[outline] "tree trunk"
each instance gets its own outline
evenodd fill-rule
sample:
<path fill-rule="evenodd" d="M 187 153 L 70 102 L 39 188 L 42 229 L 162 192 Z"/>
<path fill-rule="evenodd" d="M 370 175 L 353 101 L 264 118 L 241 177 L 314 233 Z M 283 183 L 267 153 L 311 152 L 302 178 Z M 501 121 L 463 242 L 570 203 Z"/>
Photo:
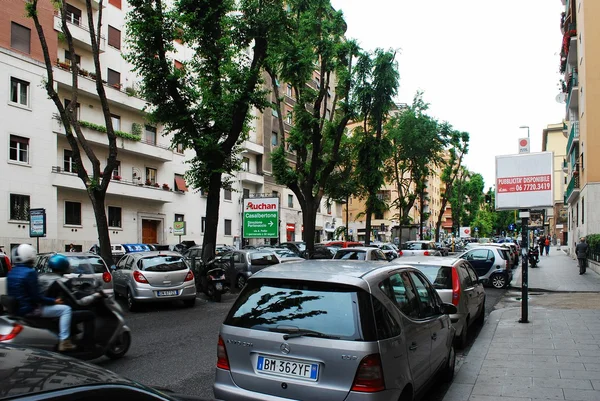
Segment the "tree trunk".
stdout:
<path fill-rule="evenodd" d="M 306 253 L 307 259 L 310 259 L 314 253 L 314 249 L 316 228 L 316 199 L 314 198 L 304 202 L 305 207 L 302 207 L 303 220 L 304 232 L 304 240 L 306 244 Z"/>
<path fill-rule="evenodd" d="M 203 241 L 202 258 L 204 262 L 207 262 L 214 258 L 217 238 L 217 234 L 219 219 L 220 195 L 222 173 L 217 172 L 213 172 L 210 177 L 207 197 L 205 231 Z"/>
<path fill-rule="evenodd" d="M 364 242 L 366 246 L 370 245 L 371 241 L 370 242 L 372 216 L 372 212 L 371 207 L 367 206 L 365 213 L 366 213 L 365 224 L 365 240 Z"/>
<path fill-rule="evenodd" d="M 100 255 L 110 267 L 117 262 L 113 259 L 109 232 L 105 206 L 105 192 L 88 188 L 88 194 L 91 201 L 95 217 L 98 235 L 98 238 L 100 250 Z"/>
<path fill-rule="evenodd" d="M 424 198 L 424 190 L 421 190 L 419 198 L 420 198 L 419 203 L 419 234 L 420 240 L 423 240 L 423 218 Z"/>
<path fill-rule="evenodd" d="M 345 235 L 345 239 L 346 241 L 350 241 L 349 236 L 349 201 L 350 197 L 348 195 L 346 198 L 346 220 Z"/>

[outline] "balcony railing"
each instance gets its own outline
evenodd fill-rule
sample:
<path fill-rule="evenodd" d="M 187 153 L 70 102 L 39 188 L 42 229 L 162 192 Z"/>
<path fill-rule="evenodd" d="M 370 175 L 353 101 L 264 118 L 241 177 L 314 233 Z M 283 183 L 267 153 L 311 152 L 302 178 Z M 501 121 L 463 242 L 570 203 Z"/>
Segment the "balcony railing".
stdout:
<path fill-rule="evenodd" d="M 570 203 L 575 197 L 575 196 L 579 194 L 579 176 L 578 171 L 576 171 L 571 178 L 567 187 L 565 194 L 565 204 Z"/>
<path fill-rule="evenodd" d="M 575 143 L 579 142 L 579 122 L 577 121 L 571 124 L 570 134 L 569 137 L 566 150 L 566 154 L 569 155 L 572 151 Z"/>
<path fill-rule="evenodd" d="M 562 166 L 562 170 L 564 173 L 568 173 L 568 166 L 567 161 L 563 159 Z"/>
<path fill-rule="evenodd" d="M 92 44 L 88 25 L 83 23 L 83 17 L 75 15 L 67 11 L 66 20 L 69 25 L 69 29 L 73 38 L 74 44 L 82 47 L 89 51 L 92 51 Z M 58 11 L 54 11 L 54 29 L 59 32 L 62 32 L 62 19 L 61 15 Z M 97 43 L 99 52 L 104 52 L 106 47 L 106 36 L 101 35 Z"/>
<path fill-rule="evenodd" d="M 567 85 L 567 94 L 568 92 L 567 105 L 570 109 L 571 107 L 571 100 L 573 96 L 578 96 L 578 75 L 577 73 L 573 73 Z M 579 98 L 575 99 L 573 100 L 579 100 L 577 99 Z"/>

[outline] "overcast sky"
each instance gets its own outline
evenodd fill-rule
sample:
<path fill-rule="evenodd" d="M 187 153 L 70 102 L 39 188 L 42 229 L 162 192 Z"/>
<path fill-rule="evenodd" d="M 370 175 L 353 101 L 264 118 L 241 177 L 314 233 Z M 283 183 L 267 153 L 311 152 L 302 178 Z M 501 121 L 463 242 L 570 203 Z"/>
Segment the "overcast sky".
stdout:
<path fill-rule="evenodd" d="M 562 38 L 560 30 L 560 15 L 564 8 L 560 0 L 356 0 L 332 0 L 333 7 L 343 11 L 348 25 L 347 37 L 357 40 L 363 49 L 400 49 L 399 66 L 400 77 L 399 102 L 411 103 L 416 90 L 424 90 L 424 100 L 431 104 L 429 114 L 453 125 L 455 129 L 468 132 L 471 139 L 466 165 L 470 170 L 482 174 L 487 188 L 493 185 L 495 180 L 495 155 L 518 153 L 518 139 L 527 136 L 527 130 L 518 127 L 530 126 L 531 152 L 541 152 L 542 130 L 549 124 L 560 123 L 564 117 L 565 106 L 555 101 L 559 91 L 559 55 Z"/>

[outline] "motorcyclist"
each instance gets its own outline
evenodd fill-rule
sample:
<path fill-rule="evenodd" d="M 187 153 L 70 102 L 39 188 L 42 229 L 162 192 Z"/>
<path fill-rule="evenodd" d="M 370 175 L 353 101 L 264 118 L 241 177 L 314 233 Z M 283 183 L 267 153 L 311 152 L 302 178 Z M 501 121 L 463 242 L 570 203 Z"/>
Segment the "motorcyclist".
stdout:
<path fill-rule="evenodd" d="M 30 244 L 22 244 L 13 249 L 12 253 L 13 267 L 7 276 L 7 295 L 17 298 L 18 304 L 18 308 L 17 315 L 25 317 L 59 318 L 59 345 L 58 350 L 62 352 L 73 350 L 77 347 L 70 341 L 71 309 L 68 305 L 64 305 L 62 299 L 49 297 L 42 295 L 39 288 L 37 272 L 33 267 L 36 256 L 36 251 Z"/>

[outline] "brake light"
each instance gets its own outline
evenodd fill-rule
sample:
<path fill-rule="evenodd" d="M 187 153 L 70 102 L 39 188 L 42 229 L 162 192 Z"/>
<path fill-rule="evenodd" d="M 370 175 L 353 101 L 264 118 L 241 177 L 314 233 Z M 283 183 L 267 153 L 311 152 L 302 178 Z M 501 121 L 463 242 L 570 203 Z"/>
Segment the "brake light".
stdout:
<path fill-rule="evenodd" d="M 372 354 L 363 358 L 359 365 L 351 390 L 351 391 L 372 393 L 381 391 L 385 389 L 381 359 L 379 354 Z"/>
<path fill-rule="evenodd" d="M 429 251 L 424 251 L 424 256 L 430 256 L 430 255 Z"/>
<path fill-rule="evenodd" d="M 148 282 L 144 275 L 140 272 L 136 270 L 133 273 L 133 277 L 136 282 L 141 283 L 148 283 Z"/>
<path fill-rule="evenodd" d="M 11 271 L 12 267 L 11 265 L 10 258 L 8 256 L 4 256 L 6 267 L 7 265 L 7 271 Z"/>
<path fill-rule="evenodd" d="M 400 249 L 398 252 L 398 256 L 403 256 L 403 253 Z"/>
<path fill-rule="evenodd" d="M 11 332 L 5 335 L 0 335 L 0 341 L 8 341 L 13 339 L 23 330 L 23 326 L 19 324 L 15 324 L 12 329 Z"/>
<path fill-rule="evenodd" d="M 458 306 L 460 299 L 460 281 L 458 273 L 456 267 L 452 267 L 452 303 L 454 306 Z"/>
<path fill-rule="evenodd" d="M 230 370 L 230 368 L 227 353 L 224 342 L 221 336 L 220 335 L 218 339 L 217 358 L 217 368 L 219 368 L 225 370 Z"/>
<path fill-rule="evenodd" d="M 102 276 L 104 282 L 107 283 L 111 282 L 112 278 L 111 274 L 108 272 L 104 272 Z"/>
<path fill-rule="evenodd" d="M 194 278 L 193 272 L 190 269 L 187 274 L 184 281 L 185 282 L 193 280 Z"/>

